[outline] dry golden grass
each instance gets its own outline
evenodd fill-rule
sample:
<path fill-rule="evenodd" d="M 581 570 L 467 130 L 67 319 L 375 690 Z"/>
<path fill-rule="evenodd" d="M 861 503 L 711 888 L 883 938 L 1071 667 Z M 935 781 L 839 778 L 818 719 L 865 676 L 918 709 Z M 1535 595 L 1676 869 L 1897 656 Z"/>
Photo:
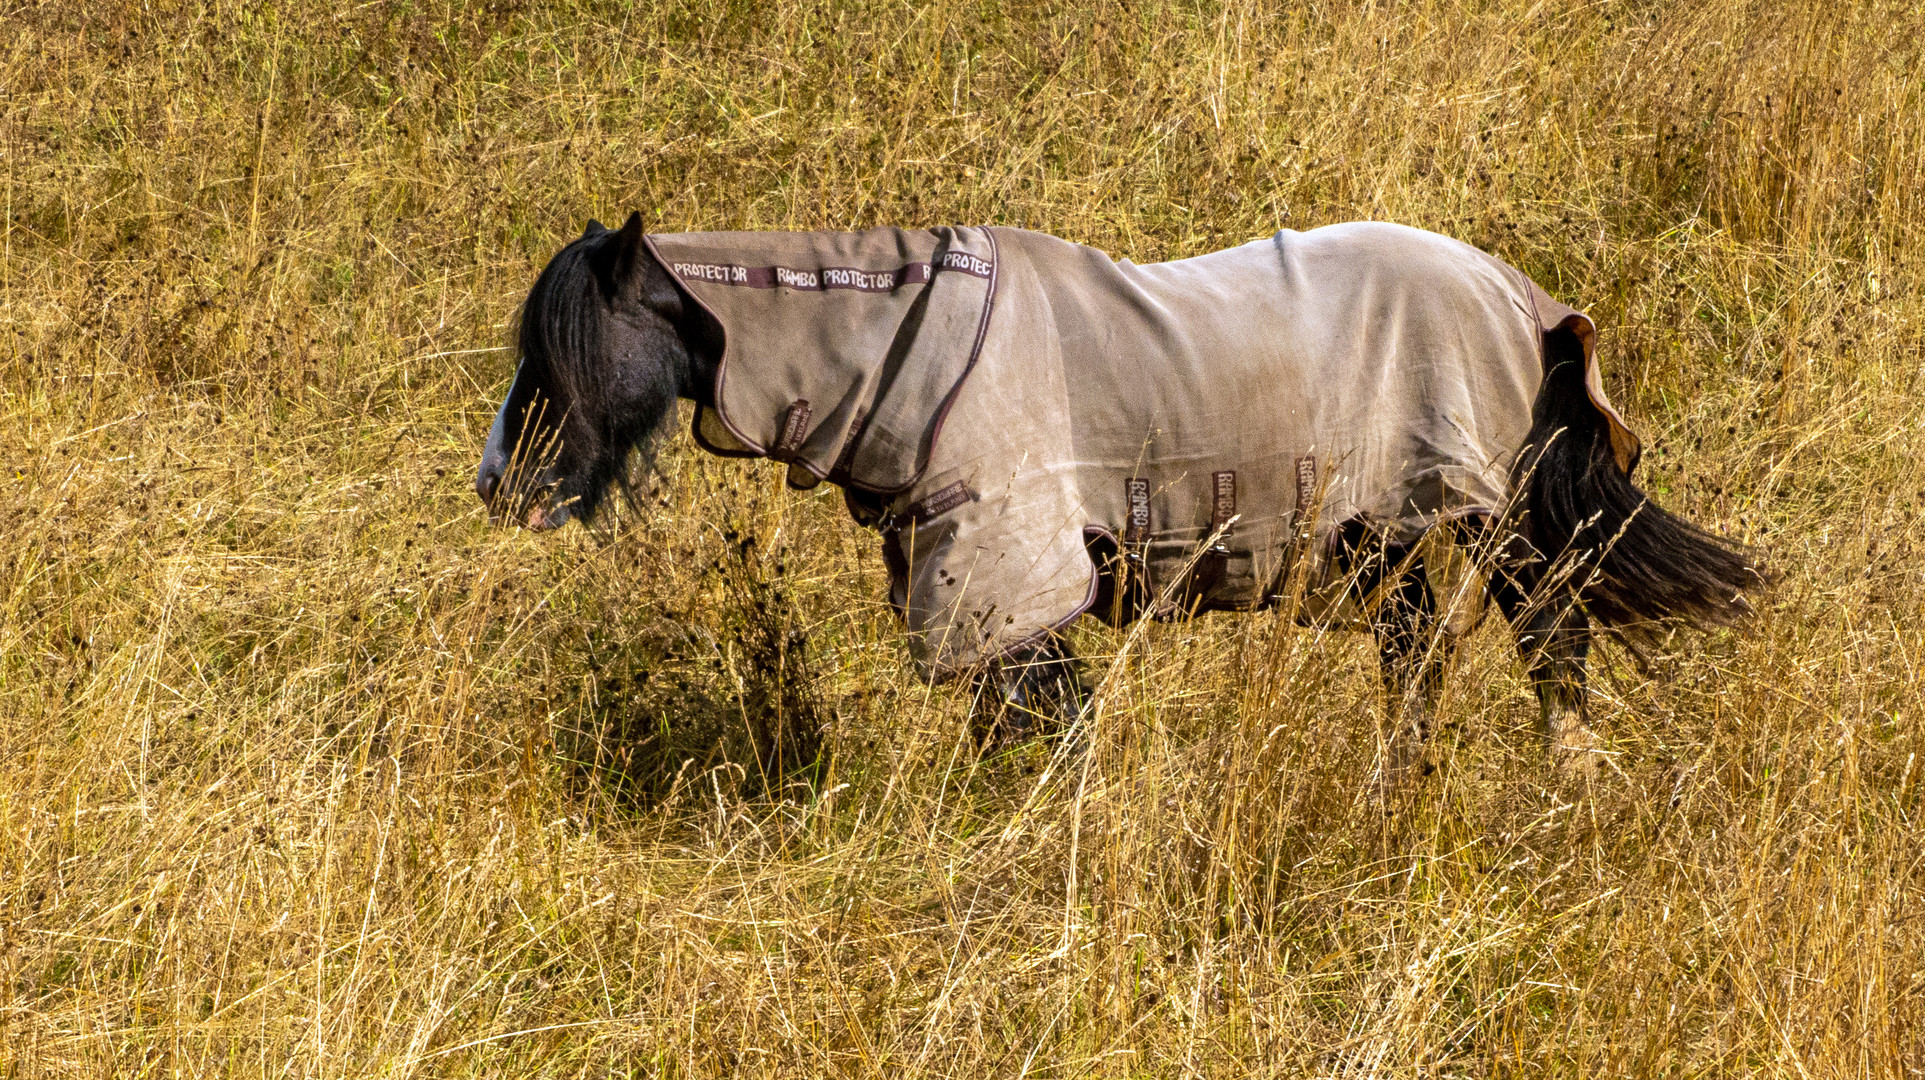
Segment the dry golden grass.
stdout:
<path fill-rule="evenodd" d="M 346 4 L 162 3 L 16 6 L 0 16 L 0 144 L 6 155 L 0 358 L 0 1073 L 10 1076 L 1920 1075 L 1925 1069 L 1925 762 L 1924 469 L 1925 18 L 1908 0 L 1543 4 L 1509 0 L 1259 6 L 1095 2 L 1060 11 L 999 1 Z M 1644 658 L 1606 644 L 1595 661 L 1596 720 L 1616 763 L 1589 801 L 1561 801 L 1530 732 L 1534 705 L 1496 625 L 1475 636 L 1449 685 L 1446 770 L 1388 820 L 1360 795 L 1376 762 L 1379 697 L 1369 643 L 1248 618 L 1149 628 L 1120 660 L 1106 630 L 1080 640 L 1118 687 L 1082 758 L 1032 749 L 974 764 L 957 694 L 908 677 L 871 537 L 849 525 L 832 493 L 787 494 L 776 470 L 705 459 L 677 440 L 647 512 L 544 538 L 485 527 L 469 475 L 511 362 L 506 329 L 538 266 L 586 221 L 639 208 L 661 229 L 1024 223 L 1144 261 L 1198 253 L 1287 226 L 1388 217 L 1478 242 L 1598 316 L 1610 389 L 1651 445 L 1643 481 L 1673 507 L 1762 545 L 1785 576 L 1751 637 L 1687 638 Z M 808 782 L 758 775 L 746 736 L 775 709 L 824 723 L 829 764 Z"/>

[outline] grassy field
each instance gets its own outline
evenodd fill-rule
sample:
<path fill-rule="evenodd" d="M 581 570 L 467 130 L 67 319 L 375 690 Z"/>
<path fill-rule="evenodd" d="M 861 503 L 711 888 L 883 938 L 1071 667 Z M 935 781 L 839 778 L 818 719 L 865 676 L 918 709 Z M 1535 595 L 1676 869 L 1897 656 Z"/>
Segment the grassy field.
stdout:
<path fill-rule="evenodd" d="M 20 3 L 0 11 L 4 250 L 0 257 L 0 1076 L 1922 1076 L 1925 1070 L 1925 296 L 1925 16 L 1908 0 L 1531 3 L 1515 0 L 1259 4 L 666 0 L 661 3 Z M 1444 769 L 1390 817 L 1366 800 L 1382 711 L 1368 639 L 1228 617 L 1078 639 L 1116 689 L 1079 758 L 1036 747 L 977 763 L 958 692 L 915 683 L 887 607 L 877 541 L 848 522 L 833 492 L 786 493 L 777 468 L 706 459 L 678 436 L 645 508 L 546 537 L 486 527 L 470 479 L 510 366 L 509 327 L 535 271 L 593 215 L 612 223 L 635 207 L 659 230 L 981 223 L 1027 224 L 1143 261 L 1197 254 L 1283 228 L 1384 217 L 1483 245 L 1597 317 L 1608 389 L 1648 441 L 1641 481 L 1670 507 L 1759 546 L 1784 576 L 1750 634 L 1682 637 L 1641 655 L 1607 642 L 1595 657 L 1596 721 L 1614 762 L 1588 800 L 1563 800 L 1532 734 L 1535 705 L 1495 621 L 1473 637 L 1449 685 Z M 763 776 L 749 745 L 775 714 L 821 727 L 828 756 L 813 776 Z"/>

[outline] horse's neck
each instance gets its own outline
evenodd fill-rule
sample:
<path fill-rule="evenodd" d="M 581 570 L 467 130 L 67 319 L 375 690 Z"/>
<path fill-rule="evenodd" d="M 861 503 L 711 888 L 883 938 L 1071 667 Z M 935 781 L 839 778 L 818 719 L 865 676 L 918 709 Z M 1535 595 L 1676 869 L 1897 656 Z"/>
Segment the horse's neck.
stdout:
<path fill-rule="evenodd" d="M 649 279 L 643 287 L 642 302 L 670 325 L 680 339 L 687 368 L 681 374 L 682 397 L 712 406 L 714 381 L 721 358 L 723 339 L 721 328 L 711 315 L 676 285 L 666 271 L 650 259 L 647 264 Z"/>
<path fill-rule="evenodd" d="M 684 301 L 681 317 L 669 319 L 681 342 L 688 367 L 682 374 L 683 397 L 712 407 L 715 381 L 721 358 L 723 338 L 719 325 L 700 306 Z"/>

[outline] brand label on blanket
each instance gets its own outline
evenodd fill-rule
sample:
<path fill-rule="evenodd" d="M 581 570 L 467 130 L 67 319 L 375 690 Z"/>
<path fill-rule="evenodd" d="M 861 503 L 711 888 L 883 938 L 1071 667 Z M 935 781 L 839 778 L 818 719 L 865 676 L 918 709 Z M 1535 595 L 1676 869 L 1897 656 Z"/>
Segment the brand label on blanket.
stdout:
<path fill-rule="evenodd" d="M 797 400 L 787 410 L 780 437 L 776 445 L 768 454 L 771 459 L 781 461 L 792 459 L 806 439 L 809 431 L 808 424 L 811 413 L 809 402 L 805 400 Z"/>
<path fill-rule="evenodd" d="M 929 283 L 935 270 L 960 272 L 985 279 L 992 277 L 993 264 L 990 260 L 967 252 L 951 251 L 943 253 L 935 263 L 913 262 L 893 269 L 877 270 L 849 267 L 796 268 L 781 266 L 747 266 L 719 263 L 673 262 L 669 264 L 674 273 L 686 280 L 762 289 L 782 287 L 802 291 L 850 290 L 864 292 L 890 292 L 905 285 Z"/>
<path fill-rule="evenodd" d="M 1317 490 L 1317 467 L 1314 455 L 1304 455 L 1297 459 L 1295 465 L 1296 499 L 1296 524 L 1300 538 L 1305 536 L 1313 513 Z"/>
<path fill-rule="evenodd" d="M 1150 529 L 1150 491 L 1148 479 L 1132 477 L 1126 479 L 1127 517 L 1124 533 L 1124 542 L 1132 544 L 1139 544 L 1147 541 Z"/>
<path fill-rule="evenodd" d="M 1234 471 L 1219 471 L 1213 473 L 1213 493 L 1212 526 L 1214 530 L 1225 527 L 1236 514 L 1236 475 Z"/>
<path fill-rule="evenodd" d="M 958 481 L 930 495 L 907 511 L 906 515 L 913 523 L 920 525 L 971 500 L 972 495 L 964 481 Z"/>

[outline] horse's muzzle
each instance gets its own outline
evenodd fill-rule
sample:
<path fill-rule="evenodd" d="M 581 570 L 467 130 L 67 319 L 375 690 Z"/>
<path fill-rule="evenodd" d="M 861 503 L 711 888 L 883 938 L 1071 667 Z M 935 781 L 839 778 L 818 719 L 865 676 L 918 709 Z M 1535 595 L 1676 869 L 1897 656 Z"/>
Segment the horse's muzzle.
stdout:
<path fill-rule="evenodd" d="M 573 514 L 568 504 L 552 505 L 552 486 L 539 484 L 531 494 L 525 486 L 505 483 L 505 471 L 499 461 L 485 459 L 478 471 L 474 489 L 487 510 L 489 522 L 494 525 L 517 524 L 535 531 L 546 531 L 561 527 Z"/>
<path fill-rule="evenodd" d="M 501 462 L 488 459 L 484 459 L 478 471 L 475 483 L 475 490 L 481 501 L 491 506 L 500 486 L 504 473 Z"/>

